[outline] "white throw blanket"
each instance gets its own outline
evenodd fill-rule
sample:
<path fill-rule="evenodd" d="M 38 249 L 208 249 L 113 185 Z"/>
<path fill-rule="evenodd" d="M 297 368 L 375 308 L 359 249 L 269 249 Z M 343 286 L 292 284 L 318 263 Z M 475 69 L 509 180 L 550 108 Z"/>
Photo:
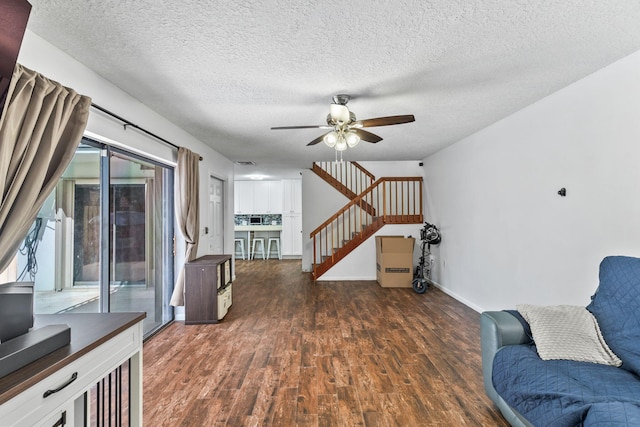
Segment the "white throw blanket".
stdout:
<path fill-rule="evenodd" d="M 565 305 L 553 306 L 540 306 L 523 304 L 515 307 L 529 324 L 538 354 L 542 360 L 562 359 L 596 363 L 614 366 L 621 366 L 622 362 L 607 345 L 602 335 L 596 319 L 585 307 Z"/>

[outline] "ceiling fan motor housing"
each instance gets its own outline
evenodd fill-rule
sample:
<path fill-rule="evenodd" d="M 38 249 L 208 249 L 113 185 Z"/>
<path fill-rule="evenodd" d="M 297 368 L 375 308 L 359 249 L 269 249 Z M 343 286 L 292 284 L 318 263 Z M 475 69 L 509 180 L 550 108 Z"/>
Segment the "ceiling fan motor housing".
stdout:
<path fill-rule="evenodd" d="M 351 113 L 348 108 L 344 105 L 339 104 L 335 104 L 331 103 L 330 106 L 330 112 L 329 116 L 331 120 L 328 124 L 335 125 L 345 125 L 351 121 Z"/>
<path fill-rule="evenodd" d="M 338 125 L 337 121 L 333 118 L 331 113 L 329 114 L 328 114 L 326 119 L 328 124 L 331 126 L 336 126 Z M 356 117 L 354 113 L 350 111 L 349 112 L 349 120 L 342 124 L 350 124 L 356 121 Z"/>
<path fill-rule="evenodd" d="M 339 94 L 333 96 L 333 103 L 336 104 L 342 105 L 346 105 L 350 99 L 350 95 L 346 94 Z"/>

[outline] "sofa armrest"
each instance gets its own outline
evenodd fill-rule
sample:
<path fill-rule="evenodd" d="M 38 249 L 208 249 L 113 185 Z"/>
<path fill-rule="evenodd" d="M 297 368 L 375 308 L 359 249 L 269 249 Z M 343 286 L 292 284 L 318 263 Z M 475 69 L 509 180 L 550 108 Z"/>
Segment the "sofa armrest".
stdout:
<path fill-rule="evenodd" d="M 493 361 L 496 353 L 500 348 L 509 345 L 515 345 L 529 343 L 530 339 L 526 333 L 523 326 L 517 318 L 508 312 L 502 311 L 487 311 L 482 313 L 480 318 L 481 336 L 482 364 L 484 384 L 485 390 L 489 398 L 498 406 L 505 417 L 513 425 L 524 425 L 514 418 L 519 418 L 497 393 L 493 385 L 492 376 Z"/>
<path fill-rule="evenodd" d="M 481 314 L 481 329 L 483 344 L 485 342 L 495 349 L 493 353 L 503 346 L 524 344 L 530 342 L 530 338 L 527 334 L 521 322 L 513 315 L 506 311 L 486 311 Z M 484 335 L 486 331 L 488 335 Z"/>

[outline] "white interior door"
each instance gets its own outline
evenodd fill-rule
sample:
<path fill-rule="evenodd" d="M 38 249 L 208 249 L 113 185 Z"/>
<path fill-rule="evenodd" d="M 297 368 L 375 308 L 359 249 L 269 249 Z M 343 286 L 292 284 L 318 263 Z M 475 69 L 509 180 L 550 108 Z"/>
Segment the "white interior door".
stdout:
<path fill-rule="evenodd" d="M 210 177 L 209 194 L 209 205 L 210 223 L 212 228 L 210 236 L 210 248 L 214 254 L 224 254 L 224 235 L 223 231 L 224 227 L 224 209 L 223 188 L 224 182 L 212 176 Z"/>

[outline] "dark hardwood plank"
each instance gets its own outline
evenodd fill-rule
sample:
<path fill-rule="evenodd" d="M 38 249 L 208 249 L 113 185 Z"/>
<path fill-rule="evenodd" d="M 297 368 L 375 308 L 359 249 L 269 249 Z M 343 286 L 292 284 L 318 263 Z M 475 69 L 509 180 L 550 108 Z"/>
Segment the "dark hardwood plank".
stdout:
<path fill-rule="evenodd" d="M 372 281 L 338 282 L 312 282 L 310 274 L 301 272 L 300 260 L 236 261 L 233 304 L 223 322 L 210 325 L 186 325 L 175 322 L 144 344 L 144 425 L 199 426 L 448 426 L 509 426 L 484 393 L 479 342 L 479 314 L 433 287 L 421 296 L 406 288 L 382 288 Z"/>
<path fill-rule="evenodd" d="M 298 388 L 297 410 L 298 420 L 300 422 L 308 415 L 313 414 L 317 414 L 318 403 L 317 382 L 317 367 L 305 367 L 301 369 L 300 381 Z"/>
<path fill-rule="evenodd" d="M 332 394 L 322 394 L 318 395 L 318 427 L 333 427 L 341 424 L 339 415 L 338 414 L 338 405 L 337 392 Z"/>
<path fill-rule="evenodd" d="M 360 426 L 364 425 L 363 412 L 358 398 L 358 394 L 355 387 L 348 386 L 337 388 L 338 408 L 338 412 L 341 422 L 341 424 L 351 426 Z"/>

